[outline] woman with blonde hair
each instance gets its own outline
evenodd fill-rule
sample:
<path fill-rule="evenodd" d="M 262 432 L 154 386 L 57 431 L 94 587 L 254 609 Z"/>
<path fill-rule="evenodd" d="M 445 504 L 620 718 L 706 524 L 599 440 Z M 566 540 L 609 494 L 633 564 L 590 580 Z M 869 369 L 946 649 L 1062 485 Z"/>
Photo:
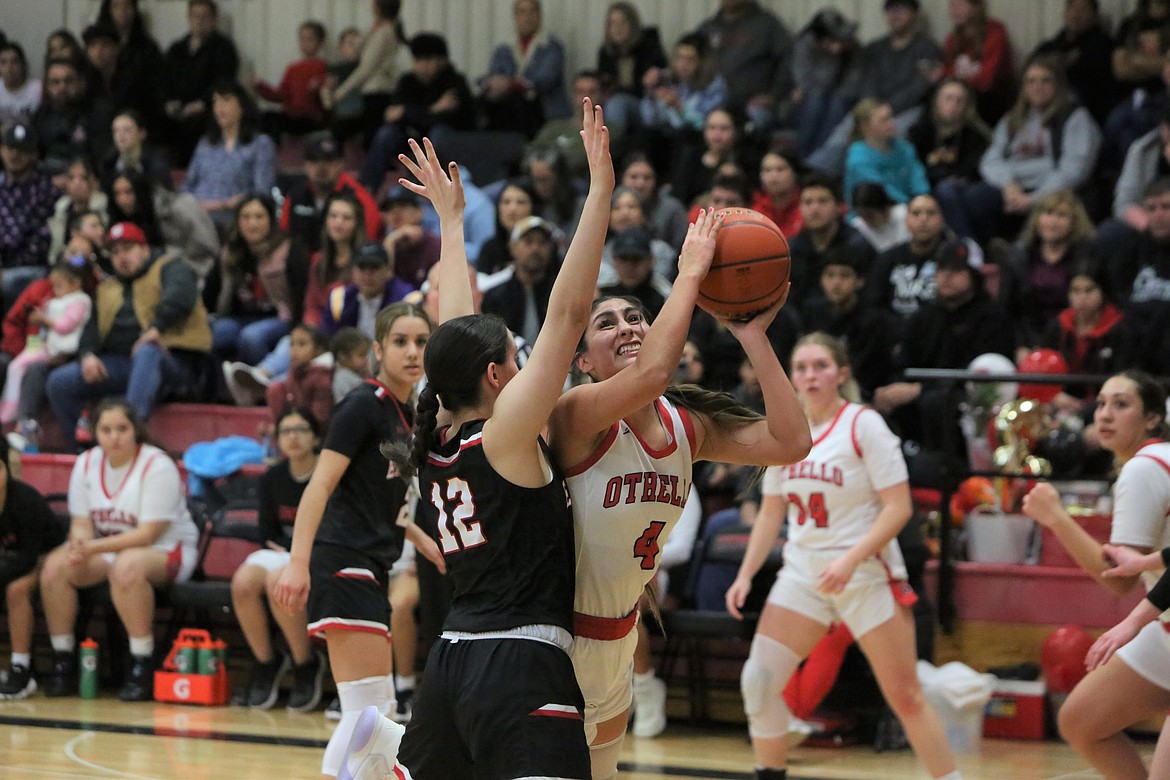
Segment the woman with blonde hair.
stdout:
<path fill-rule="evenodd" d="M 853 109 L 854 127 L 853 140 L 847 152 L 844 185 L 845 196 L 850 206 L 854 205 L 852 200 L 853 190 L 859 183 L 870 182 L 881 184 L 894 203 L 907 203 L 915 196 L 931 192 L 924 168 L 912 144 L 898 135 L 895 127 L 893 109 L 889 104 L 870 97 L 860 101 Z"/>
<path fill-rule="evenodd" d="M 926 170 L 927 177 L 933 187 L 965 184 L 979 179 L 979 163 L 990 142 L 991 131 L 978 115 L 974 96 L 969 86 L 959 78 L 949 77 L 939 83 L 932 96 L 929 109 L 908 131 L 907 138 L 914 146 Z"/>

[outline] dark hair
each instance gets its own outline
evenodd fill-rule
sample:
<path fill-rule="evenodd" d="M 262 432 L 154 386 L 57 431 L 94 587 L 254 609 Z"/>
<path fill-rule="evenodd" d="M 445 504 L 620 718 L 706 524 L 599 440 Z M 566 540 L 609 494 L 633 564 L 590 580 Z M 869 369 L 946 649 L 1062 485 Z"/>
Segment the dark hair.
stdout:
<path fill-rule="evenodd" d="M 802 191 L 806 191 L 810 189 L 823 189 L 829 192 L 832 198 L 839 203 L 842 201 L 839 181 L 835 178 L 818 172 L 812 172 L 805 177 L 802 182 Z"/>
<path fill-rule="evenodd" d="M 46 59 L 44 70 L 46 79 L 50 68 L 63 66 L 68 67 L 73 69 L 77 75 L 84 77 L 87 71 L 86 65 L 76 59 L 69 57 L 55 56 Z"/>
<path fill-rule="evenodd" d="M 271 196 L 265 193 L 252 193 L 244 197 L 233 211 L 232 221 L 227 232 L 221 263 L 222 269 L 230 274 L 243 273 L 255 270 L 260 259 L 242 236 L 238 227 L 239 217 L 244 208 L 253 203 L 259 203 L 264 209 L 269 220 L 269 234 L 260 252 L 266 255 L 278 246 L 288 236 L 278 227 L 276 203 Z"/>
<path fill-rule="evenodd" d="M 611 294 L 612 295 L 601 295 L 593 300 L 590 310 L 590 319 L 601 305 L 612 300 L 620 300 L 635 308 L 642 316 L 645 322 L 650 323 L 653 318 L 650 312 L 640 299 L 632 296 Z M 582 333 L 577 344 L 574 362 L 588 349 L 588 326 Z M 578 371 L 574 365 L 574 371 Z"/>
<path fill-rule="evenodd" d="M 454 413 L 477 404 L 481 401 L 483 375 L 490 363 L 503 363 L 506 359 L 511 336 L 503 319 L 491 314 L 461 316 L 443 323 L 431 335 L 424 353 L 424 369 L 428 383 L 418 399 L 412 437 L 409 446 L 398 441 L 382 448 L 385 455 L 395 463 L 402 478 L 409 479 L 415 475 L 432 443 L 440 400 L 444 409 Z"/>
<path fill-rule="evenodd" d="M 1161 176 L 1148 184 L 1142 191 L 1142 200 L 1150 198 L 1159 197 L 1170 194 L 1170 176 Z"/>
<path fill-rule="evenodd" d="M 527 176 L 508 179 L 500 189 L 494 204 L 495 225 L 497 238 L 505 243 L 510 242 L 510 232 L 504 228 L 499 216 L 499 206 L 505 191 L 510 188 L 519 189 L 529 198 L 532 208 L 532 214 L 539 216 L 539 205 L 540 201 L 533 189 L 531 181 Z"/>
<path fill-rule="evenodd" d="M 100 23 L 94 23 L 85 28 L 82 34 L 82 40 L 85 46 L 87 47 L 100 40 L 106 40 L 112 43 L 116 46 L 120 44 L 120 38 L 117 31 L 113 26 Z"/>
<path fill-rule="evenodd" d="M 240 143 L 246 144 L 251 142 L 259 132 L 260 116 L 259 110 L 254 100 L 238 81 L 226 80 L 215 85 L 211 91 L 213 96 L 223 97 L 228 96 L 234 97 L 240 105 L 241 111 L 238 134 Z M 210 116 L 205 136 L 211 144 L 220 144 L 223 140 L 223 131 L 215 120 L 213 112 L 209 112 Z"/>
<path fill-rule="evenodd" d="M 1068 270 L 1068 277 L 1070 281 L 1081 276 L 1089 278 L 1101 289 L 1103 299 L 1107 302 L 1112 301 L 1112 279 L 1108 266 L 1096 253 L 1089 251 L 1075 253 L 1072 264 Z"/>
<path fill-rule="evenodd" d="M 401 6 L 401 0 L 374 0 L 374 7 L 377 16 L 384 20 L 390 21 L 394 23 L 398 40 L 402 43 L 407 43 L 404 27 L 400 18 Z"/>
<path fill-rule="evenodd" d="M 303 22 L 299 25 L 298 30 L 310 30 L 317 38 L 319 42 L 323 42 L 327 37 L 327 32 L 323 23 L 315 20 L 308 20 Z"/>
<path fill-rule="evenodd" d="M 49 270 L 49 274 L 56 272 L 65 275 L 71 279 L 79 282 L 83 282 L 88 266 L 75 264 L 67 259 L 61 259 L 53 263 Z"/>
<path fill-rule="evenodd" d="M 114 120 L 123 117 L 129 118 L 142 130 L 147 130 L 146 122 L 141 112 L 136 109 L 128 107 L 124 107 L 115 113 L 111 122 L 111 127 Z"/>
<path fill-rule="evenodd" d="M 83 167 L 88 177 L 96 182 L 97 178 L 95 169 L 92 160 L 88 155 L 83 154 L 79 154 L 72 157 L 68 160 L 64 169 L 66 172 L 74 166 L 79 165 Z"/>
<path fill-rule="evenodd" d="M 127 44 L 130 48 L 134 48 L 137 43 L 150 40 L 140 8 L 138 0 L 128 0 L 134 11 L 134 19 L 131 24 Z M 98 23 L 110 25 L 116 27 L 113 20 L 111 10 L 112 0 L 102 0 L 97 19 Z"/>
<path fill-rule="evenodd" d="M 86 209 L 78 213 L 71 215 L 68 221 L 65 233 L 67 241 L 78 228 L 82 220 L 91 215 L 97 216 L 104 229 L 107 225 L 107 217 L 99 211 L 92 209 Z"/>
<path fill-rule="evenodd" d="M 9 51 L 15 52 L 21 64 L 23 75 L 25 82 L 29 77 L 29 71 L 27 58 L 24 50 L 19 43 L 12 41 L 6 41 L 0 45 L 0 54 Z"/>
<path fill-rule="evenodd" d="M 136 444 L 149 443 L 149 434 L 145 423 L 131 404 L 124 397 L 106 397 L 97 404 L 90 415 L 90 428 L 96 442 L 97 428 L 104 413 L 111 410 L 121 410 L 130 422 L 134 430 Z"/>
<path fill-rule="evenodd" d="M 308 407 L 298 406 L 293 406 L 285 409 L 277 418 L 275 426 L 277 433 L 282 422 L 289 417 L 294 415 L 303 418 L 308 425 L 314 437 L 320 438 L 321 434 L 321 426 L 320 422 Z"/>
<path fill-rule="evenodd" d="M 1142 407 L 1143 413 L 1151 413 L 1157 415 L 1160 419 L 1158 425 L 1149 433 L 1156 438 L 1170 438 L 1170 427 L 1167 423 L 1166 414 L 1167 391 L 1159 381 L 1146 372 L 1136 369 L 1127 369 L 1114 375 L 1131 381 L 1135 384 Z"/>
<path fill-rule="evenodd" d="M 372 343 L 372 339 L 367 334 L 355 327 L 343 327 L 335 333 L 329 344 L 329 350 L 335 355 L 349 353 L 361 349 L 368 351 Z"/>
<path fill-rule="evenodd" d="M 46 75 L 50 66 L 54 65 L 69 64 L 80 73 L 84 69 L 87 62 L 86 52 L 78 39 L 73 32 L 66 28 L 60 28 L 50 33 L 46 38 L 46 51 L 44 63 L 44 71 Z M 64 41 L 71 54 L 64 56 L 60 55 L 50 56 L 48 42 L 55 38 L 59 38 Z"/>
<path fill-rule="evenodd" d="M 710 42 L 706 36 L 698 32 L 694 32 L 681 36 L 675 45 L 676 48 L 683 46 L 694 48 L 700 59 L 705 58 L 709 52 L 710 48 Z"/>
<path fill-rule="evenodd" d="M 409 49 L 413 59 L 436 59 L 441 58 L 445 59 L 449 57 L 448 45 L 444 37 L 436 33 L 428 32 L 421 32 L 410 38 Z"/>
<path fill-rule="evenodd" d="M 572 219 L 576 210 L 577 200 L 571 171 L 565 155 L 556 147 L 527 151 L 520 166 L 531 182 L 531 165 L 535 162 L 543 162 L 550 165 L 558 181 L 552 200 L 545 200 L 539 197 L 534 202 L 534 211 L 538 213 L 546 208 L 551 208 L 559 224 L 565 223 Z"/>
<path fill-rule="evenodd" d="M 113 225 L 122 222 L 132 222 L 142 229 L 146 236 L 148 243 L 152 246 L 161 246 L 163 242 L 154 206 L 154 197 L 155 183 L 145 172 L 137 169 L 126 169 L 116 174 L 110 181 L 106 188 L 109 224 Z M 136 210 L 134 214 L 126 214 L 117 203 L 114 194 L 114 185 L 121 178 L 129 182 L 134 193 L 136 202 Z"/>
<path fill-rule="evenodd" d="M 336 245 L 329 236 L 326 227 L 328 212 L 334 202 L 342 202 L 350 205 L 355 214 L 354 234 L 351 240 L 351 268 L 353 264 L 353 258 L 356 254 L 356 249 L 365 237 L 365 214 L 361 203 L 353 196 L 346 193 L 334 193 L 326 199 L 322 212 L 324 216 L 322 224 L 320 261 L 317 268 L 318 282 L 323 286 L 328 285 L 340 276 L 336 264 L 337 250 Z"/>
<path fill-rule="evenodd" d="M 738 194 L 743 202 L 746 204 L 748 200 L 748 189 L 746 177 L 741 171 L 734 173 L 717 173 L 712 179 L 710 187 L 711 190 L 718 188 L 730 190 Z"/>
<path fill-rule="evenodd" d="M 299 322 L 290 328 L 290 336 L 293 331 L 300 331 L 308 335 L 312 343 L 318 354 L 329 351 L 329 342 L 325 334 L 317 328 L 305 322 Z"/>
<path fill-rule="evenodd" d="M 374 329 L 374 335 L 377 342 L 382 342 L 395 321 L 403 317 L 416 317 L 425 321 L 432 332 L 434 329 L 434 325 L 430 317 L 422 307 L 416 304 L 405 301 L 399 301 L 383 308 L 376 314 Z"/>
<path fill-rule="evenodd" d="M 188 5 L 188 11 L 189 11 L 196 6 L 202 5 L 210 9 L 212 16 L 218 18 L 219 11 L 217 3 L 213 0 L 189 0 Z"/>
<path fill-rule="evenodd" d="M 852 192 L 853 209 L 869 208 L 887 210 L 895 204 L 886 189 L 881 183 L 872 181 L 865 181 L 856 183 Z"/>

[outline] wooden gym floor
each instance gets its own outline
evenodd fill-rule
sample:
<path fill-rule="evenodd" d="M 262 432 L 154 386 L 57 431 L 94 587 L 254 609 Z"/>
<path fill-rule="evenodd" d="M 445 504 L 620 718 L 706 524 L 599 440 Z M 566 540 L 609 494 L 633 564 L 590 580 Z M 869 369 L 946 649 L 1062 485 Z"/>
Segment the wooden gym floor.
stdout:
<path fill-rule="evenodd" d="M 39 695 L 21 702 L 0 702 L 0 777 L 10 780 L 70 778 L 145 780 L 208 780 L 224 778 L 280 778 L 286 780 L 318 778 L 320 755 L 334 725 L 319 712 L 300 714 L 277 708 L 263 713 L 239 708 L 184 707 L 151 703 L 126 704 L 113 700 L 47 699 Z M 663 736 L 649 741 L 628 737 L 622 757 L 622 777 L 631 780 L 668 780 L 672 778 L 750 780 L 751 757 L 743 727 L 700 728 L 673 723 Z M 959 755 L 959 764 L 966 780 L 1069 780 L 1099 777 L 1063 743 L 985 740 L 979 753 Z M 833 749 L 800 747 L 793 754 L 789 775 L 795 780 L 904 780 L 928 777 L 908 751 L 877 754 L 868 747 Z M 1152 743 L 1141 746 L 1148 758 Z"/>

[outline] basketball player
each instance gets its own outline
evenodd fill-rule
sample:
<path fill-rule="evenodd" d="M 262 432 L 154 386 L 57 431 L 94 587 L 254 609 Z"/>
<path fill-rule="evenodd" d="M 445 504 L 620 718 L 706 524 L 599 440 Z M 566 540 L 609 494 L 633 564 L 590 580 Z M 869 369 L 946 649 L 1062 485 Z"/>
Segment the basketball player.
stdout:
<path fill-rule="evenodd" d="M 1109 547 L 1102 547 L 1064 510 L 1057 490 L 1047 483 L 1037 484 L 1024 499 L 1023 512 L 1051 530 L 1080 566 L 1095 579 L 1119 595 L 1140 584 L 1135 572 L 1125 570 L 1104 578 L 1110 557 L 1123 563 L 1132 551 L 1142 554 L 1170 545 L 1170 442 L 1170 429 L 1166 422 L 1166 392 L 1156 380 L 1143 372 L 1128 370 L 1111 377 L 1101 386 L 1094 415 L 1095 430 L 1102 447 L 1112 452 L 1121 466 L 1113 491 L 1114 501 Z M 1111 780 L 1164 777 L 1170 772 L 1170 756 L 1161 741 L 1149 774 L 1123 729 L 1153 715 L 1164 715 L 1170 706 L 1170 636 L 1163 621 L 1146 624 L 1136 636 L 1079 682 L 1059 712 L 1059 734 L 1099 772 Z M 1159 572 L 1147 570 L 1142 576 L 1147 587 L 1155 585 Z"/>
<path fill-rule="evenodd" d="M 809 455 L 799 463 L 766 470 L 761 504 L 738 575 L 725 597 L 729 612 L 738 618 L 755 576 L 775 541 L 786 516 L 789 526 L 783 566 L 769 595 L 740 678 L 755 758 L 757 780 L 782 780 L 786 774 L 789 711 L 782 694 L 791 675 L 835 621 L 845 623 L 872 666 L 884 697 L 901 722 L 916 754 L 933 778 L 959 779 L 941 719 L 925 699 L 917 678 L 913 619 L 910 608 L 916 598 L 908 583 L 896 537 L 912 513 L 906 465 L 898 441 L 879 414 L 855 402 L 858 394 L 842 344 L 822 333 L 811 333 L 798 341 L 792 359 L 793 378 L 814 439 Z"/>
<path fill-rule="evenodd" d="M 405 534 L 421 552 L 443 565 L 434 543 L 411 523 L 406 502 L 407 486 L 380 450 L 382 443 L 408 439 L 415 414 L 410 404 L 415 384 L 422 376 L 422 354 L 431 332 L 431 322 L 421 307 L 401 302 L 384 308 L 376 315 L 374 348 L 379 367 L 378 375 L 353 390 L 334 409 L 319 458 L 297 510 L 289 561 L 274 589 L 275 602 L 289 612 L 307 608 L 309 635 L 324 638 L 343 714 L 324 752 L 322 774 L 331 778 L 344 769 L 342 760 L 363 709 L 374 706 L 382 716 L 395 708 L 390 649 L 390 607 L 387 598 L 388 572 L 401 553 Z M 395 750 L 403 728 L 386 719 L 376 731 Z"/>
<path fill-rule="evenodd" d="M 145 428 L 132 408 L 124 399 L 110 398 L 99 403 L 91 417 L 97 445 L 77 458 L 69 481 L 68 502 L 71 524 L 68 541 L 49 554 L 41 573 L 41 593 L 54 654 L 54 669 L 44 691 L 51 696 L 73 695 L 77 691 L 74 625 L 78 609 L 77 590 L 109 580 L 111 597 L 129 637 L 129 671 L 118 697 L 125 701 L 147 701 L 153 698 L 154 658 L 154 585 L 188 580 L 195 568 L 198 531 L 187 508 L 184 487 L 177 468 L 167 453 L 145 442 Z"/>
<path fill-rule="evenodd" d="M 614 176 L 601 108 L 583 100 L 583 136 L 591 180 L 580 223 L 552 289 L 547 317 L 523 370 L 516 368 L 516 345 L 501 318 L 473 313 L 462 238 L 463 197 L 457 166 L 452 162 L 448 179 L 427 140 L 424 149 L 412 143 L 415 160 L 399 157 L 422 184 L 403 183 L 433 202 L 442 221 L 440 324 L 425 354 L 427 386 L 421 393 L 411 449 L 399 453 L 399 471 L 407 476 L 417 467 L 421 494 L 417 519 L 443 550 L 453 586 L 452 604 L 441 638 L 432 649 L 401 749 L 400 760 L 420 780 L 475 777 L 484 780 L 549 777 L 583 780 L 589 777 L 589 753 L 582 726 L 583 704 L 568 652 L 571 643 L 574 540 L 568 491 L 542 435 L 573 361 L 575 346 L 590 317 L 590 301 L 597 282 Z M 450 425 L 435 430 L 439 402 L 451 416 Z"/>

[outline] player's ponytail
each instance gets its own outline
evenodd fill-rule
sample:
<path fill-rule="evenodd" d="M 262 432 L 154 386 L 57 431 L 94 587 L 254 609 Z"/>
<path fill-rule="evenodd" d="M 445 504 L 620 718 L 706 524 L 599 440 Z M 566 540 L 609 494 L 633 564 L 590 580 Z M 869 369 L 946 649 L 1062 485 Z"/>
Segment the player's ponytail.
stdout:
<path fill-rule="evenodd" d="M 408 444 L 401 441 L 393 441 L 382 443 L 382 452 L 396 467 L 400 477 L 408 482 L 414 477 L 426 456 L 436 427 L 439 404 L 437 393 L 433 384 L 429 384 L 421 391 L 416 405 L 415 418 L 412 435 Z"/>

